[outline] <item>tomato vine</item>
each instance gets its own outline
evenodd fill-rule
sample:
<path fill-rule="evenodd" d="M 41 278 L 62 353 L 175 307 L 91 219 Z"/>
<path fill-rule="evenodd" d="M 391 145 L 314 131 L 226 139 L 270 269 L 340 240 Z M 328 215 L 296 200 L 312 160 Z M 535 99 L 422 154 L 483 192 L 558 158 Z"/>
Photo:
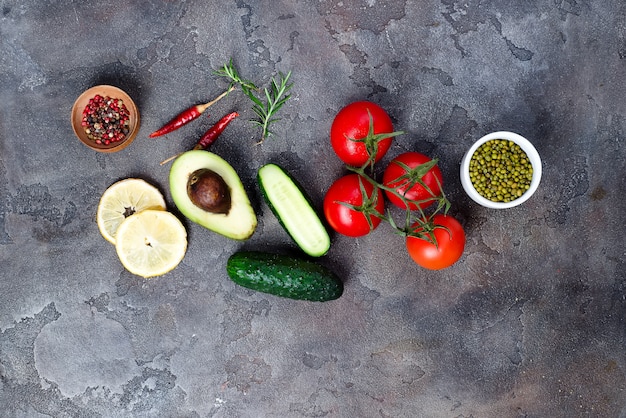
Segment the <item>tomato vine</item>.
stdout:
<path fill-rule="evenodd" d="M 356 205 L 340 202 L 353 210 L 361 212 L 365 215 L 369 222 L 371 215 L 389 224 L 396 234 L 406 237 L 413 237 L 423 239 L 437 246 L 437 242 L 434 231 L 438 228 L 447 228 L 432 221 L 439 214 L 447 215 L 452 205 L 443 191 L 443 185 L 435 176 L 440 194 L 436 194 L 422 180 L 423 174 L 437 165 L 438 159 L 433 159 L 414 168 L 404 167 L 407 174 L 397 177 L 391 182 L 404 182 L 409 181 L 409 188 L 417 184 L 429 192 L 429 198 L 416 200 L 408 198 L 402 193 L 398 192 L 397 187 L 390 187 L 376 180 L 376 162 L 379 158 L 378 154 L 377 141 L 386 138 L 398 136 L 405 133 L 401 131 L 373 134 L 373 119 L 369 110 L 370 128 L 366 137 L 361 139 L 348 139 L 368 144 L 369 157 L 366 162 L 358 167 L 346 165 L 348 170 L 358 175 L 374 187 L 373 196 L 377 196 L 376 190 L 380 190 L 392 194 L 404 203 L 405 209 L 404 219 L 402 224 L 397 223 L 388 207 L 383 214 L 376 209 L 376 205 L 369 201 L 361 205 Z M 426 206 L 432 208 L 427 211 Z M 434 207 L 429 203 L 434 203 Z"/>

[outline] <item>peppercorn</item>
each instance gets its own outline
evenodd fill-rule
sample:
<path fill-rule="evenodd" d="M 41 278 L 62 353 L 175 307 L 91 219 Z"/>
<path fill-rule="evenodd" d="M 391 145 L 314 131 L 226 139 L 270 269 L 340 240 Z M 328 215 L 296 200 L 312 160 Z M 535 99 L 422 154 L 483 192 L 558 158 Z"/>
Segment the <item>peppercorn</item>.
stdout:
<path fill-rule="evenodd" d="M 95 95 L 88 103 L 83 110 L 82 125 L 88 138 L 99 145 L 106 145 L 124 140 L 129 131 L 130 121 L 130 114 L 122 99 L 111 98 L 107 96 Z"/>
<path fill-rule="evenodd" d="M 485 142 L 473 154 L 469 165 L 470 179 L 477 192 L 485 198 L 495 202 L 509 202 L 522 196 L 525 191 L 529 189 L 533 174 L 532 165 L 527 155 L 518 144 L 509 140 L 496 139 Z"/>

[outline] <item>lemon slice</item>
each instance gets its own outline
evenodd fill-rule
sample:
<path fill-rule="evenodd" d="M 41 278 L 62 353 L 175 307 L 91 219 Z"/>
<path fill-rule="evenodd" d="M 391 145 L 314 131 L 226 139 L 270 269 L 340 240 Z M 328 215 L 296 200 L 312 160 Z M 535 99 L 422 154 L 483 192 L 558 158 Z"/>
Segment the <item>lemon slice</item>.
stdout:
<path fill-rule="evenodd" d="M 185 254 L 187 246 L 187 235 L 185 227 L 177 217 L 170 212 L 159 210 L 144 210 L 127 217 L 118 227 L 116 237 L 116 251 L 123 266 L 132 273 L 147 278 L 162 275 L 174 269 L 182 260 Z"/>
<path fill-rule="evenodd" d="M 105 239 L 113 244 L 116 244 L 116 232 L 119 226 L 126 218 L 134 213 L 148 209 L 165 210 L 166 206 L 164 198 L 160 191 L 155 187 L 141 179 L 133 178 L 123 180 L 119 181 L 110 186 L 103 194 L 99 203 L 96 216 L 98 228 Z"/>

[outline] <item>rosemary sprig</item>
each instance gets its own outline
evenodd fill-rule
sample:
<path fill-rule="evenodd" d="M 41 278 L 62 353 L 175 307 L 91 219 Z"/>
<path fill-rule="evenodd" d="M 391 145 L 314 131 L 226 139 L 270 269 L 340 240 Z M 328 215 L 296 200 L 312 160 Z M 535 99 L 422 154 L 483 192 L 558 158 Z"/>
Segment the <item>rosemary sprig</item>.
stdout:
<path fill-rule="evenodd" d="M 275 77 L 271 79 L 270 88 L 263 88 L 262 95 L 259 88 L 251 81 L 242 78 L 239 74 L 231 59 L 228 63 L 214 73 L 219 76 L 228 78 L 231 82 L 231 87 L 239 85 L 243 91 L 253 103 L 252 109 L 257 116 L 252 122 L 260 127 L 262 131 L 262 137 L 259 143 L 261 143 L 273 133 L 269 130 L 270 125 L 280 120 L 275 115 L 291 96 L 288 92 L 294 83 L 289 83 L 289 79 L 291 75 L 291 70 L 286 75 L 279 71 L 279 75 L 278 82 Z"/>
<path fill-rule="evenodd" d="M 288 92 L 294 83 L 287 84 L 292 71 L 289 71 L 286 75 L 279 71 L 279 84 L 273 77 L 271 81 L 271 89 L 264 88 L 266 102 L 263 102 L 252 94 L 247 94 L 254 103 L 253 110 L 257 115 L 258 119 L 252 121 L 262 128 L 262 138 L 260 142 L 262 142 L 273 133 L 269 129 L 269 125 L 281 119 L 274 117 L 275 113 L 280 109 L 291 96 Z"/>
<path fill-rule="evenodd" d="M 249 80 L 242 79 L 234 65 L 232 57 L 229 62 L 220 69 L 214 72 L 214 74 L 223 77 L 227 78 L 231 80 L 230 87 L 234 87 L 235 85 L 239 85 L 244 93 L 248 94 L 252 91 L 256 91 L 260 89 L 251 81 Z"/>

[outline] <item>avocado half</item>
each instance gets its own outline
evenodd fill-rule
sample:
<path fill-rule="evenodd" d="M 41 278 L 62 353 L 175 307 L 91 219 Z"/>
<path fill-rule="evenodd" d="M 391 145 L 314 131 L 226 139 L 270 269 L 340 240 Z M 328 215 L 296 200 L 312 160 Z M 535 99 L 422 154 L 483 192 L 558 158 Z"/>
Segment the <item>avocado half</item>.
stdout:
<path fill-rule="evenodd" d="M 210 230 L 235 240 L 246 240 L 252 236 L 257 226 L 257 218 L 239 176 L 230 164 L 218 155 L 204 150 L 192 150 L 181 154 L 174 162 L 171 168 L 169 177 L 170 189 L 174 203 L 183 215 L 192 221 Z M 222 178 L 230 191 L 230 208 L 224 213 L 214 213 L 206 210 L 194 204 L 188 193 L 188 184 L 191 177 L 200 170 L 210 170 Z"/>

